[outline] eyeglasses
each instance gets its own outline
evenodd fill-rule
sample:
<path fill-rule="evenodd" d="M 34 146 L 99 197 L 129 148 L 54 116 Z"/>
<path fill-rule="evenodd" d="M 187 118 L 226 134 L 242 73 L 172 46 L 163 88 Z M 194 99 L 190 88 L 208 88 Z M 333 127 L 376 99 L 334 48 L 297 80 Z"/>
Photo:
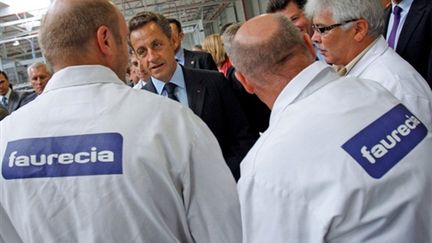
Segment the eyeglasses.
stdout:
<path fill-rule="evenodd" d="M 328 26 L 320 27 L 316 25 L 312 25 L 312 29 L 322 35 L 337 27 L 338 27 L 342 26 L 351 22 L 357 21 L 359 19 L 353 19 L 339 23 Z"/>

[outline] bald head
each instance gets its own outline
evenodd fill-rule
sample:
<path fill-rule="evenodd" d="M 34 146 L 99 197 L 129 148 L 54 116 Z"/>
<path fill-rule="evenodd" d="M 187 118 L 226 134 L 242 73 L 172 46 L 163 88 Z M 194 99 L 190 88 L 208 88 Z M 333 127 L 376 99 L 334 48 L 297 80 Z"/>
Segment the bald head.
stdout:
<path fill-rule="evenodd" d="M 300 50 L 307 54 L 306 47 L 299 31 L 287 18 L 279 14 L 268 14 L 256 17 L 243 24 L 237 32 L 232 43 L 231 58 L 237 70 L 252 77 L 257 75 L 261 75 L 269 72 L 273 72 L 293 56 L 294 51 Z"/>
<path fill-rule="evenodd" d="M 43 21 L 39 34 L 39 42 L 43 52 L 49 63 L 56 69 L 56 66 L 60 66 L 64 63 L 68 63 L 74 60 L 83 60 L 87 53 L 90 53 L 94 48 L 91 44 L 94 40 L 95 34 L 98 28 L 103 25 L 108 27 L 120 42 L 122 41 L 119 31 L 119 19 L 121 14 L 109 0 L 56 0 L 50 7 Z"/>

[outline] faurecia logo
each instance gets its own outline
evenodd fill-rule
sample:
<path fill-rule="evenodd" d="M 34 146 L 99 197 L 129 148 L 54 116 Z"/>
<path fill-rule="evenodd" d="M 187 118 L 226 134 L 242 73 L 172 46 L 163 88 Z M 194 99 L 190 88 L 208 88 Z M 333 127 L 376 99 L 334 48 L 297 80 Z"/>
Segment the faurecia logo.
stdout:
<path fill-rule="evenodd" d="M 372 177 L 378 179 L 384 175 L 392 168 L 425 138 L 428 132 L 426 127 L 410 112 L 402 105 L 398 105 L 389 111 L 362 130 L 344 144 L 342 148 L 352 156 L 366 171 Z"/>
<path fill-rule="evenodd" d="M 25 139 L 8 142 L 2 162 L 2 174 L 5 179 L 21 179 L 26 178 L 49 177 L 79 176 L 88 175 L 122 174 L 122 151 L 123 139 L 121 135 L 117 133 L 104 133 L 102 134 L 94 134 L 58 137 L 36 138 Z"/>

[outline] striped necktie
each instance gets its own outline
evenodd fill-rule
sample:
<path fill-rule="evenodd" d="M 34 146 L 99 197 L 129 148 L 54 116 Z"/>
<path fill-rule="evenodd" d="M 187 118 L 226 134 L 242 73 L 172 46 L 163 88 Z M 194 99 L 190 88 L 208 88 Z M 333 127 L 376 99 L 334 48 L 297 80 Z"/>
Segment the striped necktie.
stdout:
<path fill-rule="evenodd" d="M 169 83 L 166 83 L 164 87 L 168 95 L 168 98 L 172 99 L 176 101 L 179 101 L 175 94 L 175 89 L 177 85 L 173 83 L 167 82 Z"/>
<path fill-rule="evenodd" d="M 1 101 L 4 106 L 7 107 L 8 107 L 8 98 L 5 96 L 3 96 Z"/>

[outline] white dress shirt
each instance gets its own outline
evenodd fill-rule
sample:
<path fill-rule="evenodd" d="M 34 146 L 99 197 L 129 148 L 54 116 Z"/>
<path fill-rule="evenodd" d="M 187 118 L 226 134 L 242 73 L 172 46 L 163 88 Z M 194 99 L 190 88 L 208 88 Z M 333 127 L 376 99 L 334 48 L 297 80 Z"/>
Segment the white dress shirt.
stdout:
<path fill-rule="evenodd" d="M 170 81 L 169 82 L 176 84 L 175 94 L 178 99 L 179 102 L 188 107 L 189 106 L 188 101 L 186 86 L 183 73 L 181 66 L 177 63 L 175 72 L 174 73 Z M 155 87 L 158 94 L 166 97 L 168 96 L 167 92 L 164 88 L 165 84 L 165 82 L 157 79 L 153 77 L 150 78 L 152 82 Z"/>

